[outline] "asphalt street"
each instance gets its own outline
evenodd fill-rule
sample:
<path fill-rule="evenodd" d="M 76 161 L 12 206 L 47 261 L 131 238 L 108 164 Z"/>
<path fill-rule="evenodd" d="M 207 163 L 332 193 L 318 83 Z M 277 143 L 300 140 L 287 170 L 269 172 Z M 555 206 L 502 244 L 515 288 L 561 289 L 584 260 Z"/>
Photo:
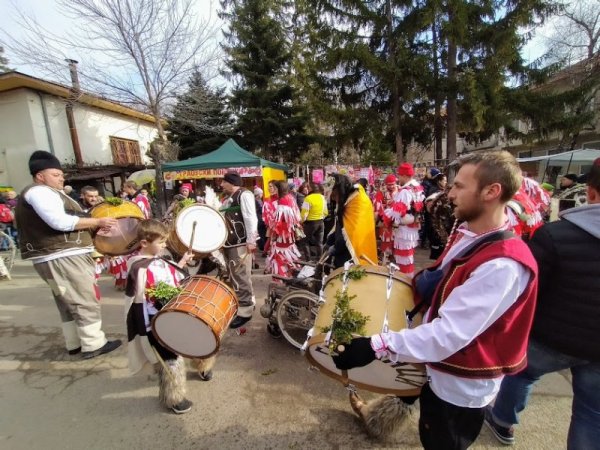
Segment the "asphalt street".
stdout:
<path fill-rule="evenodd" d="M 0 449 L 329 449 L 420 448 L 417 427 L 418 410 L 413 414 L 393 441 L 384 443 L 368 439 L 350 408 L 345 387 L 311 369 L 303 356 L 283 339 L 275 340 L 266 332 L 266 320 L 261 317 L 257 308 L 244 335 L 228 332 L 218 355 L 213 381 L 203 382 L 191 368 L 188 372 L 188 397 L 195 403 L 191 413 L 179 416 L 159 406 L 157 397 L 158 387 L 153 375 L 129 376 L 127 368 L 126 344 L 113 353 L 85 361 L 65 353 L 59 317 L 48 287 L 38 277 L 30 263 L 18 261 L 13 268 L 13 281 L 0 281 L 0 437 Z M 535 389 L 530 403 L 516 432 L 516 449 L 565 449 L 571 407 L 572 393 L 568 375 L 560 373 L 545 377 Z M 103 327 L 109 337 L 125 340 L 123 294 L 115 290 L 111 278 L 105 275 L 100 281 L 102 293 Z M 260 270 L 253 276 L 258 306 L 262 305 L 270 277 L 261 274 Z M 485 427 L 473 449 L 503 448 Z M 425 253 L 420 250 L 418 260 L 421 265 L 426 261 Z M 368 399 L 376 394 L 360 392 Z"/>

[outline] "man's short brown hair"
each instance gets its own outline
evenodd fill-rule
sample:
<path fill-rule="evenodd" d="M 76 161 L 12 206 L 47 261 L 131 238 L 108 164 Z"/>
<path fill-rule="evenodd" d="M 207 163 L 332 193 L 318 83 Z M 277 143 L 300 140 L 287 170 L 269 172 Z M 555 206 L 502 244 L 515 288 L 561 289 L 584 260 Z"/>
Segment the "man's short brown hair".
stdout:
<path fill-rule="evenodd" d="M 470 153 L 459 158 L 459 168 L 465 165 L 470 164 L 477 166 L 475 173 L 478 179 L 478 185 L 481 190 L 486 186 L 496 183 L 500 184 L 502 189 L 500 199 L 503 202 L 508 202 L 520 188 L 522 183 L 522 179 L 521 170 L 515 157 L 507 151 L 490 151 L 486 152 Z"/>
<path fill-rule="evenodd" d="M 123 187 L 125 187 L 133 189 L 137 191 L 139 188 L 136 182 L 134 181 L 126 181 L 123 185 Z"/>
<path fill-rule="evenodd" d="M 152 242 L 158 239 L 166 239 L 169 234 L 169 230 L 167 226 L 161 222 L 155 219 L 147 219 L 143 220 L 138 224 L 137 235 L 139 241 L 144 240 L 148 242 Z"/>
<path fill-rule="evenodd" d="M 89 192 L 99 192 L 99 191 L 96 187 L 89 185 L 85 185 L 87 186 L 82 187 L 80 191 L 81 195 L 83 195 Z"/>

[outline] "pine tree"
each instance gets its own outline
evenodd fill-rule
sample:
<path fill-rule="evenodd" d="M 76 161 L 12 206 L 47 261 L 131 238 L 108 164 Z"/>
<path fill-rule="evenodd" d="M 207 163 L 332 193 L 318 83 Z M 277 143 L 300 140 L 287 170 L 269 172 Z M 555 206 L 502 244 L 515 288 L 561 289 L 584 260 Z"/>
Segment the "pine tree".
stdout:
<path fill-rule="evenodd" d="M 8 72 L 12 70 L 8 65 L 9 61 L 4 55 L 4 49 L 1 45 L 0 48 L 0 73 Z"/>
<path fill-rule="evenodd" d="M 297 90 L 288 83 L 292 60 L 288 38 L 284 29 L 285 17 L 282 5 L 278 0 L 241 0 L 237 1 L 221 0 L 221 18 L 229 22 L 229 28 L 225 33 L 226 42 L 223 46 L 228 56 L 226 62 L 228 69 L 225 74 L 233 83 L 230 102 L 237 116 L 237 132 L 243 146 L 268 158 L 290 161 L 295 161 L 311 141 L 305 131 L 308 121 L 307 114 L 297 98 Z"/>
<path fill-rule="evenodd" d="M 168 120 L 167 131 L 171 140 L 180 146 L 181 151 L 178 159 L 185 159 L 205 154 L 216 149 L 232 135 L 234 126 L 227 102 L 224 88 L 212 89 L 205 80 L 201 72 L 197 70 L 192 75 L 188 83 L 188 88 L 185 93 L 177 97 L 177 102 Z"/>

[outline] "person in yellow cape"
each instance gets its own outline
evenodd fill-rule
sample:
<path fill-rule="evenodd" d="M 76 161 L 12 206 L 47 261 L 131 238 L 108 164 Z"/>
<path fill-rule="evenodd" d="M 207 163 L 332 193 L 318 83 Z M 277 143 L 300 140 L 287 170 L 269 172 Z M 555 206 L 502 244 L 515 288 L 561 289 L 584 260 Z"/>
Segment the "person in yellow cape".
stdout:
<path fill-rule="evenodd" d="M 375 223 L 372 204 L 363 187 L 359 184 L 353 184 L 347 176 L 340 174 L 333 174 L 329 184 L 332 185 L 331 199 L 336 205 L 336 223 L 328 238 L 329 252 L 333 258 L 333 263 L 336 268 L 343 266 L 346 261 L 351 260 L 356 264 L 367 265 L 377 265 L 377 254 L 375 228 Z"/>

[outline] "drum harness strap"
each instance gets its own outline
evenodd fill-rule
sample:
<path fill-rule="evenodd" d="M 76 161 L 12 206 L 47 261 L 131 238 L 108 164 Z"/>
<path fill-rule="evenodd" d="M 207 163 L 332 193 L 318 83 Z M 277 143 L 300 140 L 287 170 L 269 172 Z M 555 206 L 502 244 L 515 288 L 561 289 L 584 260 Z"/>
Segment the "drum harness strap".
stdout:
<path fill-rule="evenodd" d="M 437 268 L 433 270 L 426 269 L 417 274 L 414 285 L 416 289 L 419 293 L 422 299 L 411 311 L 407 311 L 407 320 L 410 324 L 416 315 L 430 307 L 437 287 L 444 277 L 445 271 Z M 466 258 L 472 255 L 487 244 L 498 241 L 507 240 L 516 236 L 513 232 L 506 230 L 502 230 L 491 233 L 480 240 L 474 243 L 453 259 Z"/>

